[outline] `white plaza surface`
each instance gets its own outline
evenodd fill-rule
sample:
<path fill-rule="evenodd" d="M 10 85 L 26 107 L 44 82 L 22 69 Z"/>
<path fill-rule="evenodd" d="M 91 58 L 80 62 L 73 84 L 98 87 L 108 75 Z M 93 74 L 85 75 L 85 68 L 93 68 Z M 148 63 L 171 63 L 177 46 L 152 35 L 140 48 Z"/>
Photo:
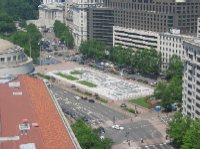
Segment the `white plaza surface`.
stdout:
<path fill-rule="evenodd" d="M 48 75 L 54 77 L 59 80 L 64 81 L 68 83 L 76 85 L 76 87 L 81 88 L 85 90 L 87 90 L 93 93 L 97 93 L 98 95 L 103 96 L 112 100 L 122 100 L 133 99 L 139 97 L 143 97 L 148 96 L 153 94 L 153 89 L 144 85 L 141 84 L 135 81 L 129 81 L 116 78 L 104 73 L 87 68 L 74 68 L 76 69 L 66 70 L 48 72 Z M 79 80 L 71 81 L 55 74 L 60 72 L 66 74 L 71 75 L 79 79 Z M 95 84 L 98 87 L 89 87 L 81 84 L 77 81 L 81 81 L 82 80 L 84 80 Z M 73 70 L 78 70 L 82 72 L 82 74 L 71 74 L 70 72 L 75 71 Z"/>

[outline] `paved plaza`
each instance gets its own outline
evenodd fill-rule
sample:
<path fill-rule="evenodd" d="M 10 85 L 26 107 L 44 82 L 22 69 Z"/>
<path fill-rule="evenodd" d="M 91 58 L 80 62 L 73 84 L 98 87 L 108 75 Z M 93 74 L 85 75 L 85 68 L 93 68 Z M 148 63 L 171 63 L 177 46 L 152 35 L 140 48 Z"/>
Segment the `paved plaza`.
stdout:
<path fill-rule="evenodd" d="M 84 68 L 77 68 L 69 70 L 52 71 L 48 73 L 48 75 L 52 76 L 59 80 L 65 81 L 66 83 L 70 83 L 75 85 L 80 88 L 96 93 L 102 96 L 112 100 L 123 100 L 132 99 L 140 97 L 148 96 L 153 94 L 153 89 L 149 87 L 134 81 L 123 80 L 98 71 L 92 70 L 94 69 Z M 72 75 L 77 78 L 78 78 L 78 81 L 74 81 L 66 79 L 55 74 L 59 73 L 60 72 L 64 74 Z M 98 85 L 95 87 L 88 87 L 77 82 L 81 80 L 87 81 Z M 81 72 L 81 74 L 71 74 L 70 72 L 75 71 L 73 70 L 77 70 Z"/>

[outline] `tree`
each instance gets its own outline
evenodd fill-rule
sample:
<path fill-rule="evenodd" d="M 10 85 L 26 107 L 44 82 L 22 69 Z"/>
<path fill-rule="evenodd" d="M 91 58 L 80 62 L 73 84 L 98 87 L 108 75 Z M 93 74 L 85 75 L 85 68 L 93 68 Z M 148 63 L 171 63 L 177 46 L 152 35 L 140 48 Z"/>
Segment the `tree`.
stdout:
<path fill-rule="evenodd" d="M 118 47 L 113 47 L 110 53 L 110 60 L 117 64 L 118 65 L 122 66 L 126 65 L 130 65 L 131 62 L 130 61 L 133 51 L 132 49 L 124 48 L 120 47 L 122 46 L 116 46 Z"/>
<path fill-rule="evenodd" d="M 13 21 L 13 18 L 6 13 L 4 13 L 0 12 L 0 33 L 11 33 L 16 31 L 16 29 L 15 25 Z"/>
<path fill-rule="evenodd" d="M 183 146 L 182 144 L 181 149 L 199 149 L 200 147 L 200 140 L 199 142 L 200 134 L 200 120 L 195 120 L 197 121 L 193 121 L 190 128 L 185 134 L 183 138 Z"/>
<path fill-rule="evenodd" d="M 137 50 L 133 56 L 131 58 L 131 63 L 132 69 L 134 69 L 139 72 L 143 74 L 154 75 L 159 75 L 160 71 L 161 59 L 160 53 L 159 53 L 154 49 L 139 49 L 141 50 Z"/>
<path fill-rule="evenodd" d="M 73 131 L 75 134 L 76 138 L 77 138 L 80 145 L 83 149 L 111 149 L 113 143 L 111 139 L 106 138 L 102 140 L 100 138 L 98 134 L 98 133 L 97 129 L 93 129 L 87 125 L 81 120 L 77 120 L 72 126 Z"/>
<path fill-rule="evenodd" d="M 102 60 L 105 59 L 106 56 L 105 51 L 105 44 L 101 42 L 94 40 L 90 40 L 82 42 L 79 48 L 80 52 L 84 55 L 90 58 L 98 60 Z"/>
<path fill-rule="evenodd" d="M 36 26 L 32 24 L 31 24 L 29 25 L 28 25 L 26 29 L 28 31 L 26 32 L 18 32 L 14 33 L 8 38 L 9 40 L 17 45 L 18 45 L 24 48 L 25 53 L 29 56 L 30 56 L 30 49 L 31 51 L 31 56 L 35 62 L 39 56 L 39 54 L 40 48 L 38 44 L 41 39 L 42 35 L 41 34 L 38 30 Z"/>
<path fill-rule="evenodd" d="M 66 46 L 69 48 L 73 48 L 74 46 L 74 39 L 72 34 L 69 29 L 69 27 L 65 25 L 66 24 L 59 22 L 61 21 L 56 20 L 54 24 L 54 32 L 56 36 L 57 37 L 61 39 L 61 41 L 65 42 Z"/>
<path fill-rule="evenodd" d="M 173 77 L 181 77 L 182 79 L 183 69 L 183 64 L 180 58 L 181 57 L 176 56 L 178 55 L 174 55 L 170 58 L 169 62 L 169 66 L 166 72 L 166 75 L 167 79 L 171 79 Z"/>
<path fill-rule="evenodd" d="M 169 121 L 169 125 L 167 131 L 167 133 L 173 141 L 174 143 L 178 145 L 179 148 L 183 143 L 184 141 L 184 137 L 186 136 L 187 133 L 187 130 L 189 130 L 191 126 L 192 121 L 191 118 L 187 117 L 183 117 L 183 116 L 180 112 L 176 113 L 173 119 L 171 120 L 173 121 Z M 190 130 L 189 133 L 191 133 Z M 188 147 L 187 149 L 189 149 Z"/>

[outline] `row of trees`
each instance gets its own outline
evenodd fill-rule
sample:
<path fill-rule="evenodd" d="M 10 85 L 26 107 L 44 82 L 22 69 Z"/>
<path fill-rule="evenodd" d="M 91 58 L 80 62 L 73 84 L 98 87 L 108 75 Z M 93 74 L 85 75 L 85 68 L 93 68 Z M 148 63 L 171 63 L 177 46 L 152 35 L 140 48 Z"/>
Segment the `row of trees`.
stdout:
<path fill-rule="evenodd" d="M 111 149 L 113 142 L 111 139 L 107 138 L 101 140 L 99 136 L 99 132 L 98 129 L 93 129 L 87 125 L 81 120 L 77 120 L 72 126 L 73 131 L 80 145 L 83 149 Z"/>
<path fill-rule="evenodd" d="M 56 36 L 57 37 L 61 39 L 61 41 L 65 42 L 66 46 L 69 48 L 73 48 L 74 46 L 74 39 L 71 32 L 70 33 L 69 27 L 65 25 L 66 24 L 59 22 L 61 21 L 56 20 L 54 24 L 54 28 L 53 26 L 54 32 Z"/>
<path fill-rule="evenodd" d="M 194 120 L 188 117 L 184 117 L 181 113 L 176 113 L 172 121 L 169 121 L 169 125 L 167 131 L 167 133 L 175 144 L 177 145 L 177 148 L 186 149 L 199 149 L 200 147 L 200 140 L 199 142 L 200 134 L 200 120 Z"/>
<path fill-rule="evenodd" d="M 106 54 L 105 45 L 102 43 L 98 41 L 92 40 L 88 40 L 90 41 L 86 41 L 81 44 L 79 49 L 82 54 L 90 58 L 92 58 L 96 60 L 102 60 L 106 59 L 110 60 L 119 66 L 130 66 L 130 68 L 134 71 L 139 72 L 143 74 L 158 75 L 160 72 L 161 58 L 159 53 L 154 49 L 148 49 L 138 50 L 134 52 L 132 49 L 125 48 L 119 47 L 121 46 L 115 47 L 111 48 L 113 49 L 108 50 L 108 54 Z"/>
<path fill-rule="evenodd" d="M 183 64 L 181 60 L 178 56 L 174 55 L 175 56 L 172 56 L 170 60 L 168 69 L 167 70 L 166 75 L 167 81 L 160 82 L 157 86 L 154 92 L 154 96 L 158 99 L 161 99 L 161 106 L 167 109 L 171 108 L 171 104 L 176 103 L 181 104 L 182 100 L 182 82 L 183 68 Z"/>

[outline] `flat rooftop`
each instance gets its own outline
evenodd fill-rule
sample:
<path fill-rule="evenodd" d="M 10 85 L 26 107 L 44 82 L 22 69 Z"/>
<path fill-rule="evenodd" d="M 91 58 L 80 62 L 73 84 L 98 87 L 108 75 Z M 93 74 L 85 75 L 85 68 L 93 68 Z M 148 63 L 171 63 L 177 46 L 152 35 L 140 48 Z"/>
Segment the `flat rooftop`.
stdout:
<path fill-rule="evenodd" d="M 0 124 L 1 128 L 0 131 L 1 137 L 13 137 L 11 139 L 16 139 L 16 141 L 6 141 L 0 143 L 0 149 L 75 149 L 74 145 L 63 122 L 45 85 L 43 81 L 29 76 L 20 76 L 15 80 L 10 83 L 0 84 Z M 13 136 L 20 136 L 16 137 Z"/>

